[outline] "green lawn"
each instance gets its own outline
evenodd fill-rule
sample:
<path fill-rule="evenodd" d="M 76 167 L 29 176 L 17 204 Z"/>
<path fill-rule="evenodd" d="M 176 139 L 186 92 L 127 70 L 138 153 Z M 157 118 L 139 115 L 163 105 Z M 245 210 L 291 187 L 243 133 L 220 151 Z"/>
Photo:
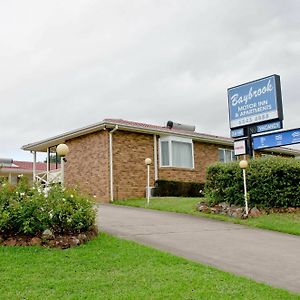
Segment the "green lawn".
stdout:
<path fill-rule="evenodd" d="M 101 234 L 95 240 L 76 248 L 66 250 L 46 249 L 39 247 L 0 247 L 0 299 L 152 299 L 287 299 L 300 299 L 300 295 L 292 294 L 284 290 L 278 289 L 221 271 L 143 246 L 136 243 L 118 239 L 106 234 Z"/>
<path fill-rule="evenodd" d="M 135 199 L 115 201 L 114 204 L 131 206 L 148 208 L 158 210 L 182 213 L 206 217 L 250 226 L 293 234 L 300 235 L 300 212 L 292 214 L 286 213 L 275 213 L 267 215 L 263 215 L 259 217 L 255 218 L 251 218 L 244 220 L 239 219 L 216 214 L 208 214 L 199 212 L 195 210 L 196 204 L 200 201 L 205 201 L 205 198 L 154 198 L 150 200 L 150 205 L 148 206 L 145 199 Z"/>

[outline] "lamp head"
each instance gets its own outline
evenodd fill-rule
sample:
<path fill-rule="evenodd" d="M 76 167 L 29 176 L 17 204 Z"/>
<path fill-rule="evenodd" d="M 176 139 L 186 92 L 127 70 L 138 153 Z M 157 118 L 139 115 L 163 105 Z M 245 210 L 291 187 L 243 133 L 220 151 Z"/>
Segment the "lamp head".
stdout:
<path fill-rule="evenodd" d="M 242 169 L 246 169 L 248 167 L 248 163 L 247 160 L 241 160 L 239 163 L 240 168 Z"/>
<path fill-rule="evenodd" d="M 69 149 L 67 145 L 65 144 L 59 144 L 56 149 L 56 153 L 61 157 L 65 157 L 69 152 Z"/>
<path fill-rule="evenodd" d="M 151 165 L 152 161 L 150 158 L 146 158 L 145 161 L 146 166 L 147 165 Z"/>

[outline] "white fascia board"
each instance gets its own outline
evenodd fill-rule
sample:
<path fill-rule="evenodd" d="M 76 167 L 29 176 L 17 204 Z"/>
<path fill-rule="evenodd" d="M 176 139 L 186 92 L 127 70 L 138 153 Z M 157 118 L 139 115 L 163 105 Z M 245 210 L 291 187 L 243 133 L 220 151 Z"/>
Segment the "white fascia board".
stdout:
<path fill-rule="evenodd" d="M 105 125 L 102 121 L 101 123 L 99 123 L 88 126 L 75 130 L 64 133 L 50 138 L 46 139 L 33 143 L 22 146 L 21 149 L 27 151 L 38 151 L 43 152 L 47 151 L 47 148 L 55 146 L 61 143 L 65 143 L 67 140 L 98 131 L 104 129 Z"/>

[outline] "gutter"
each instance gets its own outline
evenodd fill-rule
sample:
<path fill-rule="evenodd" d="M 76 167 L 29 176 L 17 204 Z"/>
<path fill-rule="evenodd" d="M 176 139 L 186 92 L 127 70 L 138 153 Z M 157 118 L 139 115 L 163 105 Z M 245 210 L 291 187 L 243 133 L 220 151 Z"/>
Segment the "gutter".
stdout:
<path fill-rule="evenodd" d="M 113 140 L 112 136 L 115 131 L 118 130 L 118 125 L 114 125 L 116 126 L 109 132 L 109 160 L 110 178 L 110 202 L 112 202 L 114 201 L 114 197 L 113 190 L 114 192 L 113 174 Z"/>

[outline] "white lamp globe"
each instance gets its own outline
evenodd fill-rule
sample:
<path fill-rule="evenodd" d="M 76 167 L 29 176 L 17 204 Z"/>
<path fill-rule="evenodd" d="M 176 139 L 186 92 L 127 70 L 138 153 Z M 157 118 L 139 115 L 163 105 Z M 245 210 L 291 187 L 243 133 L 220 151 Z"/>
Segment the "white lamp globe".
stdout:
<path fill-rule="evenodd" d="M 61 157 L 62 157 L 66 156 L 69 152 L 69 147 L 65 144 L 59 144 L 56 149 L 56 153 Z"/>
<path fill-rule="evenodd" d="M 240 168 L 242 169 L 246 169 L 248 167 L 248 163 L 247 160 L 241 160 L 239 163 Z"/>
<path fill-rule="evenodd" d="M 145 160 L 145 164 L 148 165 L 149 165 L 153 162 L 152 161 L 150 158 L 146 158 Z"/>

